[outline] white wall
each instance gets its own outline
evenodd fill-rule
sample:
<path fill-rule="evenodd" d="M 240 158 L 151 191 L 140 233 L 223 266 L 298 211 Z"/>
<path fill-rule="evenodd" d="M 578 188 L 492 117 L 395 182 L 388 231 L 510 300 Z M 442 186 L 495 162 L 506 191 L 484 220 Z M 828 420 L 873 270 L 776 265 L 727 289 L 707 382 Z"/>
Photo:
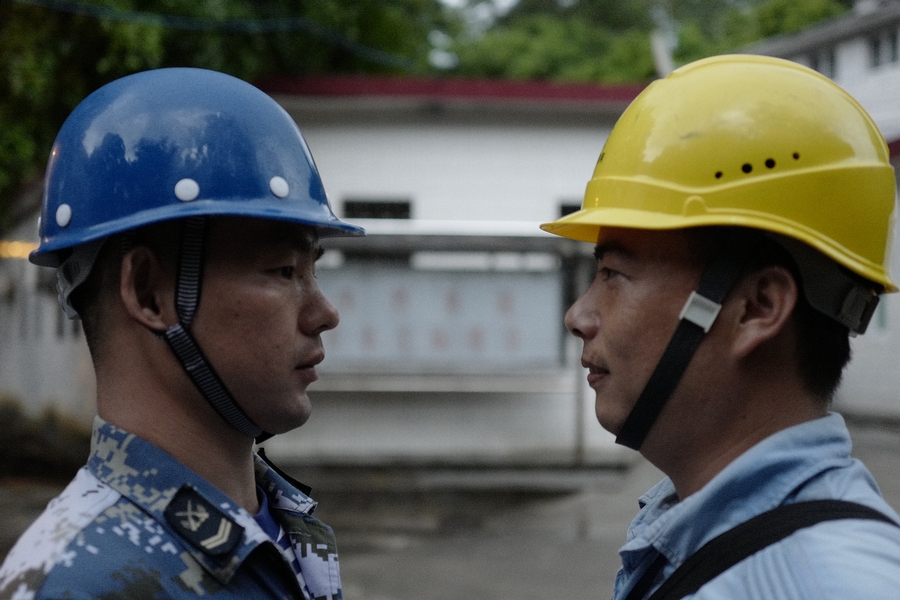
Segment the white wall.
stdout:
<path fill-rule="evenodd" d="M 844 88 L 851 87 L 867 80 L 869 76 L 870 67 L 869 48 L 868 41 L 864 38 L 855 38 L 839 43 L 835 49 L 836 63 L 835 81 Z"/>
<path fill-rule="evenodd" d="M 883 297 L 866 333 L 851 341 L 852 357 L 835 400 L 835 407 L 843 412 L 877 418 L 900 419 L 900 294 L 890 294 Z M 835 47 L 837 66 L 834 80 L 856 98 L 872 117 L 887 140 L 892 143 L 900 138 L 900 63 L 887 63 L 872 67 L 868 35 L 859 37 L 843 41 Z M 900 230 L 895 222 L 894 245 L 891 256 L 892 278 L 896 283 L 900 280 Z M 808 64 L 805 56 L 795 56 L 796 61 Z"/>
<path fill-rule="evenodd" d="M 593 398 L 578 360 L 580 346 L 574 338 L 565 338 L 565 361 L 539 369 L 497 371 L 472 376 L 463 369 L 437 369 L 403 378 L 392 372 L 354 372 L 324 361 L 321 380 L 310 387 L 314 416 L 306 426 L 267 443 L 270 454 L 288 462 L 495 464 L 575 464 L 622 463 L 634 455 L 615 445 L 594 418 Z M 412 201 L 413 218 L 434 220 L 529 221 L 537 222 L 557 219 L 560 203 L 579 203 L 613 119 L 607 116 L 578 117 L 579 124 L 555 123 L 546 113 L 531 121 L 526 116 L 502 123 L 471 118 L 409 122 L 346 117 L 310 123 L 297 115 L 337 212 L 344 199 L 404 198 Z M 29 293 L 30 302 L 38 304 L 45 333 L 28 341 L 0 345 L 0 390 L 27 398 L 33 412 L 51 404 L 82 417 L 93 413 L 93 381 L 88 354 L 81 335 L 58 339 L 53 334 L 57 310 L 51 295 Z M 20 300 L 0 306 L 0 335 L 10 340 L 25 318 Z M 38 269 L 22 261 L 7 261 L 22 282 L 34 277 Z M 564 307 L 557 306 L 552 316 L 561 332 Z M 21 239 L 34 239 L 33 222 L 17 235 Z M 325 289 L 330 270 L 323 269 L 319 276 Z"/>
<path fill-rule="evenodd" d="M 438 124 L 422 125 L 358 124 L 323 126 L 306 124 L 300 119 L 301 127 L 313 153 L 332 203 L 339 212 L 345 198 L 407 197 L 412 200 L 412 216 L 419 219 L 512 220 L 544 221 L 557 219 L 559 202 L 580 202 L 611 124 L 600 121 L 594 129 L 541 126 L 442 125 Z"/>
<path fill-rule="evenodd" d="M 282 460 L 389 463 L 410 461 L 464 464 L 619 464 L 634 459 L 634 453 L 614 444 L 613 437 L 601 429 L 594 414 L 594 397 L 580 365 L 580 341 L 567 338 L 564 366 L 549 366 L 539 374 L 514 371 L 477 378 L 457 370 L 446 377 L 434 373 L 412 382 L 386 373 L 356 375 L 332 371 L 326 356 L 321 381 L 312 386 L 313 417 L 305 427 L 267 442 L 268 453 Z M 575 123 L 554 122 L 552 114 L 540 116 L 532 123 L 477 121 L 469 116 L 446 122 L 440 113 L 429 119 L 420 115 L 407 124 L 390 119 L 352 118 L 319 120 L 299 113 L 293 114 L 308 141 L 335 210 L 340 212 L 343 199 L 409 199 L 414 220 L 531 221 L 548 221 L 559 217 L 559 203 L 580 204 L 594 165 L 614 121 L 614 117 L 578 118 Z M 553 317 L 561 331 L 564 306 Z M 322 271 L 323 287 L 329 273 Z"/>
<path fill-rule="evenodd" d="M 836 398 L 835 405 L 841 411 L 875 418 L 900 419 L 900 294 L 883 295 L 880 304 L 865 334 L 851 340 L 852 356 Z M 891 257 L 892 277 L 895 282 L 900 281 L 898 270 L 900 263 L 900 232 L 895 224 L 894 245 Z"/>
<path fill-rule="evenodd" d="M 603 430 L 596 421 L 593 391 L 585 384 L 586 371 L 572 359 L 573 366 L 564 372 L 549 375 L 529 391 L 521 388 L 506 392 L 464 391 L 448 392 L 372 391 L 340 392 L 327 390 L 335 384 L 326 377 L 310 388 L 309 394 L 313 408 L 312 417 L 303 427 L 266 442 L 267 453 L 283 463 L 406 464 L 502 465 L 519 466 L 548 465 L 621 465 L 636 460 L 637 454 L 614 443 L 614 437 Z M 571 349 L 580 354 L 580 344 L 573 344 Z"/>
<path fill-rule="evenodd" d="M 900 140 L 900 105 L 898 101 L 900 97 L 900 63 L 895 63 L 873 68 L 866 65 L 862 70 L 866 77 L 850 81 L 843 85 L 860 103 L 869 113 L 876 122 L 883 135 L 890 141 Z"/>
<path fill-rule="evenodd" d="M 58 307 L 55 295 L 38 289 L 41 285 L 41 279 L 53 276 L 55 272 L 37 267 L 21 259 L 0 259 L 0 277 L 4 282 L 0 306 L 0 395 L 19 402 L 33 416 L 51 408 L 76 419 L 86 426 L 90 424 L 95 412 L 95 385 L 91 360 L 78 325 L 66 320 Z M 11 233 L 11 239 L 36 241 L 36 216 Z"/>

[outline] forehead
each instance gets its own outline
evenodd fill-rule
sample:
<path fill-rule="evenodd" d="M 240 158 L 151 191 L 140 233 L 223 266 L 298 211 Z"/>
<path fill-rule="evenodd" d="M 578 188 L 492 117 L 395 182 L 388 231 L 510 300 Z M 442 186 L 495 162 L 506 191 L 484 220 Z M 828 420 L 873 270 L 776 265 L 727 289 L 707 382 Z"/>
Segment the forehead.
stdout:
<path fill-rule="evenodd" d="M 263 219 L 239 217 L 219 217 L 210 219 L 208 240 L 209 250 L 230 255 L 240 255 L 245 252 L 253 255 L 270 251 L 292 251 L 317 253 L 319 249 L 318 236 L 314 227 L 301 224 Z"/>
<path fill-rule="evenodd" d="M 642 263 L 668 265 L 677 264 L 691 268 L 699 268 L 701 261 L 697 236 L 688 230 L 653 230 L 605 227 L 599 231 L 595 252 L 598 258 L 615 256 L 620 258 Z"/>

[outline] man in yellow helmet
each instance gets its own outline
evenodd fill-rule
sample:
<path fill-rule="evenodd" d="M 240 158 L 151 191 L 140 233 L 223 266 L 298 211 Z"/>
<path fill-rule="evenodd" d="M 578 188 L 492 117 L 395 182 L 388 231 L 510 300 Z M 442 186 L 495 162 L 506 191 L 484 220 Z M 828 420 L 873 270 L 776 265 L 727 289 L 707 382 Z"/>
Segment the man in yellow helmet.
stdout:
<path fill-rule="evenodd" d="M 886 270 L 895 204 L 895 181 L 886 144 L 870 117 L 846 92 L 818 73 L 787 61 L 757 56 L 722 56 L 695 62 L 650 85 L 624 113 L 604 145 L 581 210 L 542 227 L 551 233 L 596 244 L 597 273 L 592 285 L 566 314 L 566 327 L 584 342 L 582 360 L 595 393 L 597 420 L 624 445 L 637 450 L 668 476 L 641 498 L 641 510 L 629 529 L 615 588 L 615 599 L 709 598 L 750 599 L 896 598 L 900 584 L 900 518 L 884 501 L 866 467 L 850 457 L 851 442 L 842 418 L 828 409 L 850 354 L 849 336 L 863 333 L 882 293 L 898 291 Z"/>

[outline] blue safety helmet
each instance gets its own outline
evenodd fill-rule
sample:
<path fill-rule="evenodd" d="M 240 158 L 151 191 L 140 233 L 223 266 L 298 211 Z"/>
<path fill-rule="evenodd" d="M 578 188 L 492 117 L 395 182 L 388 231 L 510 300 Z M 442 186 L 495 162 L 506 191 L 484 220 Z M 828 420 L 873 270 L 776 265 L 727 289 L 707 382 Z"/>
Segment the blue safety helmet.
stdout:
<path fill-rule="evenodd" d="M 29 257 L 34 264 L 57 267 L 65 257 L 60 252 L 94 240 L 156 222 L 195 216 L 226 215 L 267 218 L 316 226 L 320 237 L 364 235 L 363 229 L 339 220 L 332 212 L 313 158 L 296 123 L 274 100 L 250 84 L 220 72 L 190 68 L 168 68 L 137 73 L 109 83 L 86 98 L 68 117 L 55 140 L 47 170 L 40 226 L 40 245 Z"/>
<path fill-rule="evenodd" d="M 332 212 L 312 156 L 296 123 L 274 100 L 250 84 L 218 72 L 188 68 L 173 68 L 142 72 L 115 81 L 97 90 L 77 106 L 63 125 L 55 141 L 47 169 L 40 227 L 40 245 L 29 257 L 34 264 L 58 268 L 58 287 L 61 308 L 73 319 L 77 316 L 68 298 L 86 279 L 106 238 L 157 222 L 182 220 L 177 287 L 175 293 L 178 322 L 161 334 L 188 376 L 222 418 L 241 433 L 261 440 L 269 437 L 241 409 L 193 337 L 190 329 L 199 305 L 206 218 L 210 216 L 242 216 L 287 221 L 316 227 L 320 237 L 364 235 L 363 229 L 339 220 Z"/>

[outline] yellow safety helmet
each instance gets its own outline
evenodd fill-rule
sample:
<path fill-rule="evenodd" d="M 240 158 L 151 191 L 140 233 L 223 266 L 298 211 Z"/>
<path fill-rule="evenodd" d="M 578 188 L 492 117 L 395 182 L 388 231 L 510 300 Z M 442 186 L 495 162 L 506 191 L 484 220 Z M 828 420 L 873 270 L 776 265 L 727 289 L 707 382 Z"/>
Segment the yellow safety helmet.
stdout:
<path fill-rule="evenodd" d="M 819 73 L 790 61 L 763 56 L 727 55 L 696 61 L 645 88 L 622 115 L 607 140 L 586 191 L 583 209 L 541 227 L 548 233 L 595 243 L 602 225 L 658 230 L 714 225 L 740 226 L 760 229 L 803 242 L 870 282 L 874 293 L 898 291 L 888 271 L 895 202 L 895 180 L 886 143 L 869 115 L 847 92 Z"/>

